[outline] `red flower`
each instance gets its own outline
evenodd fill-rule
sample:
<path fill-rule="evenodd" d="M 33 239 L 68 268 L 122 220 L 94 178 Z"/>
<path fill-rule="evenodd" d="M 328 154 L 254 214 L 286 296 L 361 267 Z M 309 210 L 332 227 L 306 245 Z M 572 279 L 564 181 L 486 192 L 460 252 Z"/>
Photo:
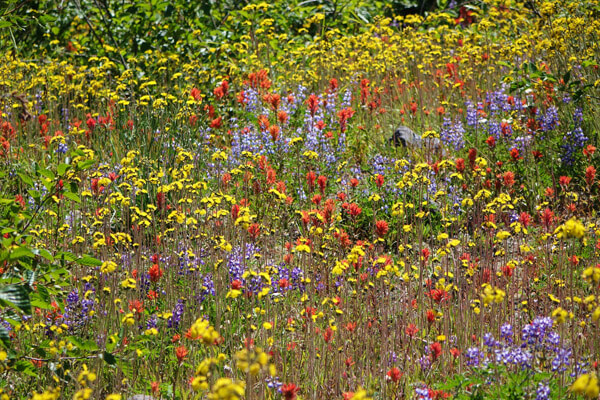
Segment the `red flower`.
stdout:
<path fill-rule="evenodd" d="M 280 288 L 284 289 L 288 287 L 289 287 L 289 283 L 288 279 L 284 278 L 283 278 L 279 280 L 278 284 Z"/>
<path fill-rule="evenodd" d="M 323 334 L 323 337 L 326 343 L 330 343 L 333 338 L 333 331 L 331 327 L 327 327 L 327 328 Z"/>
<path fill-rule="evenodd" d="M 591 145 L 587 145 L 587 147 L 583 150 L 583 154 L 588 158 L 594 154 L 596 150 L 596 147 L 590 144 Z"/>
<path fill-rule="evenodd" d="M 405 330 L 406 335 L 412 338 L 418 331 L 418 329 L 415 324 L 411 323 L 412 324 L 409 324 Z"/>
<path fill-rule="evenodd" d="M 384 178 L 383 175 L 379 174 L 377 174 L 375 178 L 375 181 L 378 188 L 381 188 L 384 182 Z"/>
<path fill-rule="evenodd" d="M 468 158 L 472 169 L 474 167 L 477 155 L 477 151 L 475 148 L 471 148 L 468 152 Z"/>
<path fill-rule="evenodd" d="M 526 212 L 521 212 L 519 216 L 519 221 L 524 225 L 522 226 L 526 227 L 530 224 L 531 216 Z"/>
<path fill-rule="evenodd" d="M 593 183 L 595 178 L 596 173 L 596 169 L 592 166 L 588 166 L 586 169 L 585 174 L 585 179 L 588 186 L 592 186 Z"/>
<path fill-rule="evenodd" d="M 554 217 L 554 213 L 548 208 L 546 208 L 542 213 L 541 217 L 544 227 L 548 230 L 553 221 Z"/>
<path fill-rule="evenodd" d="M 430 255 L 431 254 L 429 249 L 427 248 L 423 248 L 421 251 L 424 262 L 427 262 Z"/>
<path fill-rule="evenodd" d="M 309 188 L 310 193 L 311 192 L 314 190 L 314 186 L 316 178 L 317 178 L 315 173 L 313 171 L 309 171 L 306 176 L 307 183 Z"/>
<path fill-rule="evenodd" d="M 519 150 L 516 148 L 512 148 L 510 151 L 510 155 L 513 161 L 516 161 L 520 159 L 519 154 Z"/>
<path fill-rule="evenodd" d="M 180 346 L 175 349 L 176 356 L 179 362 L 181 363 L 188 353 L 188 350 L 184 347 L 186 346 Z"/>
<path fill-rule="evenodd" d="M 200 90 L 194 87 L 194 88 L 191 89 L 190 95 L 197 101 L 201 99 L 201 94 Z"/>
<path fill-rule="evenodd" d="M 490 148 L 494 148 L 495 146 L 495 138 L 493 136 L 489 136 L 487 140 L 486 138 L 486 143 Z"/>
<path fill-rule="evenodd" d="M 157 208 L 159 211 L 163 209 L 166 201 L 164 192 L 158 192 L 156 195 L 156 202 Z"/>
<path fill-rule="evenodd" d="M 572 178 L 567 176 L 560 176 L 559 181 L 560 186 L 561 186 L 565 188 L 570 184 Z"/>
<path fill-rule="evenodd" d="M 362 207 L 361 209 L 356 203 L 350 203 L 348 207 L 348 211 L 350 214 L 350 215 L 354 217 L 359 215 L 362 211 Z"/>
<path fill-rule="evenodd" d="M 506 171 L 503 176 L 503 182 L 505 186 L 510 188 L 511 187 L 514 185 L 515 181 L 515 174 L 511 171 Z"/>
<path fill-rule="evenodd" d="M 151 282 L 157 282 L 163 275 L 164 271 L 160 268 L 158 264 L 153 264 L 149 271 L 150 278 Z"/>
<path fill-rule="evenodd" d="M 386 221 L 382 220 L 378 220 L 375 224 L 375 230 L 378 237 L 382 237 L 385 236 L 389 229 L 388 224 Z"/>
<path fill-rule="evenodd" d="M 464 171 L 465 167 L 465 160 L 462 158 L 457 158 L 455 162 L 457 171 L 461 173 Z"/>
<path fill-rule="evenodd" d="M 273 141 L 277 141 L 277 140 L 279 137 L 280 130 L 279 126 L 275 125 L 273 125 L 269 127 L 269 132 Z"/>
<path fill-rule="evenodd" d="M 285 400 L 293 400 L 297 398 L 297 393 L 299 392 L 300 388 L 293 383 L 290 383 L 282 385 L 281 389 L 283 396 Z"/>
<path fill-rule="evenodd" d="M 441 344 L 438 342 L 434 342 L 428 347 L 430 348 L 432 357 L 434 361 L 438 359 L 441 354 L 442 350 Z"/>
<path fill-rule="evenodd" d="M 429 297 L 437 303 L 440 304 L 445 301 L 449 299 L 450 297 L 449 293 L 446 290 L 442 289 L 431 289 L 427 294 L 428 298 Z"/>
<path fill-rule="evenodd" d="M 239 205 L 235 204 L 234 204 L 231 209 L 231 215 L 232 219 L 236 220 L 238 217 L 239 212 L 240 208 Z"/>
<path fill-rule="evenodd" d="M 319 187 L 321 194 L 325 194 L 324 193 L 327 182 L 327 177 L 322 175 L 320 175 L 317 180 L 317 183 Z"/>
<path fill-rule="evenodd" d="M 221 127 L 222 123 L 222 117 L 218 117 L 218 118 L 213 119 L 210 124 L 210 127 L 213 128 L 217 129 Z"/>
<path fill-rule="evenodd" d="M 392 382 L 397 383 L 403 375 L 397 367 L 393 367 L 387 372 L 387 376 Z"/>
<path fill-rule="evenodd" d="M 248 228 L 248 232 L 250 236 L 253 240 L 256 240 L 260 233 L 260 226 L 256 223 L 252 223 Z"/>
<path fill-rule="evenodd" d="M 236 279 L 237 280 L 232 281 L 231 284 L 231 288 L 235 290 L 237 290 L 241 289 L 242 285 L 242 283 L 241 281 Z"/>
<path fill-rule="evenodd" d="M 427 320 L 431 323 L 435 321 L 436 316 L 434 311 L 432 310 L 427 310 L 426 315 Z"/>
<path fill-rule="evenodd" d="M 319 105 L 319 100 L 317 96 L 315 94 L 311 94 L 307 100 L 306 99 L 306 103 L 313 117 L 318 109 Z"/>
<path fill-rule="evenodd" d="M 142 301 L 138 300 L 132 300 L 134 301 L 129 301 L 129 310 L 133 312 L 139 317 L 144 310 L 143 303 Z"/>

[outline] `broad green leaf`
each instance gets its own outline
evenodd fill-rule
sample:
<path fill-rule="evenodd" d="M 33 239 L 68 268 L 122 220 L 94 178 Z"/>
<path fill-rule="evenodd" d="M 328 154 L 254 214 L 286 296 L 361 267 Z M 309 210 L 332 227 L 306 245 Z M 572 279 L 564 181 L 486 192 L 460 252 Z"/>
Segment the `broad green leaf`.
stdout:
<path fill-rule="evenodd" d="M 80 197 L 76 194 L 72 192 L 65 192 L 63 193 L 64 197 L 65 197 L 77 203 L 80 203 L 81 201 Z"/>
<path fill-rule="evenodd" d="M 114 355 L 106 351 L 103 354 L 103 358 L 105 362 L 110 365 L 114 365 L 116 362 L 117 361 Z"/>
<path fill-rule="evenodd" d="M 9 259 L 10 261 L 14 261 L 25 257 L 32 257 L 35 255 L 34 254 L 30 248 L 24 246 L 20 246 L 10 252 Z"/>
<path fill-rule="evenodd" d="M 99 266 L 103 265 L 101 261 L 95 258 L 88 255 L 85 255 L 77 260 L 77 263 L 84 266 Z"/>
<path fill-rule="evenodd" d="M 20 285 L 7 285 L 0 288 L 0 299 L 19 308 L 25 312 L 25 313 L 30 314 L 31 308 L 29 296 L 28 292 L 24 286 Z"/>
<path fill-rule="evenodd" d="M 29 186 L 33 186 L 33 181 L 31 177 L 27 175 L 22 173 L 18 173 L 18 175 L 24 183 L 28 185 Z"/>
<path fill-rule="evenodd" d="M 99 349 L 97 344 L 92 340 L 84 340 L 75 336 L 70 336 L 66 338 L 74 345 L 80 349 L 86 351 L 95 351 Z"/>

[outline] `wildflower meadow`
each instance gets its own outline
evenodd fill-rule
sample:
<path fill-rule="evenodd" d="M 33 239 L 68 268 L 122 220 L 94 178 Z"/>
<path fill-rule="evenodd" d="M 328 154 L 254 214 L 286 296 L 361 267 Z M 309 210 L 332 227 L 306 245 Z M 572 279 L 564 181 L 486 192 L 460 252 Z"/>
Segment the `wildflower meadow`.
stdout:
<path fill-rule="evenodd" d="M 7 0 L 0 9 L 0 399 L 210 400 L 551 399 L 598 399 L 600 390 L 600 161 L 600 2 L 572 0 L 364 1 L 357 0 L 257 1 L 112 0 L 38 1 Z M 415 136 L 400 140 L 394 132 Z"/>

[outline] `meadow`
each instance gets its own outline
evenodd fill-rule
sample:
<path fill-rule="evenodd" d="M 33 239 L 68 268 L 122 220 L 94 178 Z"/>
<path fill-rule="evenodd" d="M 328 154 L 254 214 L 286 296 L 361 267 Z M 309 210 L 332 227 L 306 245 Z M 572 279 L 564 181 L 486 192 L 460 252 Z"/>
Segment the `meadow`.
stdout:
<path fill-rule="evenodd" d="M 600 251 L 598 134 L 600 127 L 600 1 L 527 0 L 440 1 L 421 7 L 411 1 L 197 2 L 125 1 L 21 2 L 10 0 L 0 12 L 0 399 L 146 399 L 274 400 L 313 399 L 599 399 Z M 396 146 L 389 140 L 400 124 L 443 146 Z"/>

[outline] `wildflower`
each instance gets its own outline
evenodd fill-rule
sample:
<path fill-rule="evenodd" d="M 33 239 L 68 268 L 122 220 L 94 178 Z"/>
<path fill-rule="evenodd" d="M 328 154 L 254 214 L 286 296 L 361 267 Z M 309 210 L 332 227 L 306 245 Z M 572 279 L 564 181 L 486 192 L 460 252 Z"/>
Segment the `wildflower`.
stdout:
<path fill-rule="evenodd" d="M 493 136 L 489 136 L 485 141 L 487 145 L 491 148 L 494 148 L 495 146 L 495 138 Z"/>
<path fill-rule="evenodd" d="M 388 224 L 386 221 L 382 220 L 377 220 L 375 226 L 376 233 L 378 237 L 382 237 L 385 236 L 389 229 Z"/>
<path fill-rule="evenodd" d="M 375 178 L 375 181 L 378 188 L 381 188 L 384 182 L 384 176 L 380 174 L 377 174 Z"/>
<path fill-rule="evenodd" d="M 581 222 L 574 218 L 572 218 L 564 224 L 558 227 L 555 232 L 558 238 L 568 238 L 572 237 L 580 239 L 585 235 L 586 231 L 584 226 Z"/>
<path fill-rule="evenodd" d="M 413 337 L 415 336 L 418 331 L 418 329 L 415 324 L 411 323 L 412 324 L 409 324 L 405 330 L 406 335 L 412 338 Z"/>
<path fill-rule="evenodd" d="M 594 154 L 596 150 L 596 147 L 590 144 L 586 146 L 587 147 L 583 150 L 583 154 L 588 158 Z"/>
<path fill-rule="evenodd" d="M 553 221 L 554 217 L 554 213 L 548 208 L 546 208 L 542 213 L 541 217 L 544 227 L 548 230 Z"/>
<path fill-rule="evenodd" d="M 195 339 L 201 339 L 206 345 L 210 345 L 215 343 L 219 336 L 218 332 L 211 326 L 207 320 L 202 319 L 198 319 L 192 326 L 190 330 L 191 336 Z"/>
<path fill-rule="evenodd" d="M 327 177 L 320 175 L 317 180 L 317 183 L 319 187 L 321 194 L 324 194 L 325 189 L 327 181 Z"/>
<path fill-rule="evenodd" d="M 306 103 L 310 112 L 313 118 L 315 114 L 318 109 L 319 105 L 319 99 L 315 94 L 311 94 L 306 101 Z"/>
<path fill-rule="evenodd" d="M 434 361 L 438 359 L 441 354 L 442 350 L 441 344 L 438 342 L 433 342 L 429 347 L 429 348 L 431 352 L 432 358 Z"/>
<path fill-rule="evenodd" d="M 580 375 L 570 388 L 572 392 L 580 395 L 588 399 L 596 399 L 600 393 L 600 388 L 598 384 L 598 377 L 593 373 Z"/>
<path fill-rule="evenodd" d="M 511 171 L 506 171 L 503 176 L 503 180 L 504 186 L 509 187 L 509 188 L 513 186 L 515 182 L 515 176 L 513 172 Z"/>
<path fill-rule="evenodd" d="M 570 183 L 572 178 L 567 176 L 560 176 L 559 181 L 560 186 L 564 188 L 562 189 L 566 189 Z"/>
<path fill-rule="evenodd" d="M 588 186 L 592 186 L 595 178 L 596 173 L 596 169 L 592 166 L 591 165 L 587 167 L 585 171 L 585 180 Z"/>
<path fill-rule="evenodd" d="M 429 323 L 431 323 L 435 321 L 436 317 L 435 311 L 431 310 L 427 310 L 426 315 L 426 317 Z"/>
<path fill-rule="evenodd" d="M 151 282 L 158 282 L 159 279 L 163 276 L 164 272 L 159 266 L 158 264 L 153 264 L 149 271 L 150 278 Z"/>
<path fill-rule="evenodd" d="M 185 346 L 180 346 L 175 349 L 175 353 L 178 361 L 180 363 L 185 359 L 188 353 L 188 351 Z"/>
<path fill-rule="evenodd" d="M 299 392 L 300 388 L 293 383 L 287 383 L 289 384 L 284 384 L 281 388 L 281 393 L 283 394 L 283 398 L 286 400 L 293 400 L 297 398 L 297 393 Z"/>
<path fill-rule="evenodd" d="M 232 380 L 228 378 L 219 378 L 213 386 L 211 392 L 208 396 L 208 400 L 239 400 L 243 398 L 245 393 L 245 384 L 242 382 L 237 382 Z"/>
<path fill-rule="evenodd" d="M 247 230 L 250 236 L 253 240 L 256 240 L 260 233 L 260 226 L 256 223 L 254 223 L 250 225 Z"/>
<path fill-rule="evenodd" d="M 273 125 L 269 127 L 269 134 L 270 134 L 273 141 L 275 142 L 279 138 L 280 130 L 279 126 L 275 125 Z"/>
<path fill-rule="evenodd" d="M 403 375 L 397 367 L 392 367 L 387 373 L 387 379 L 391 380 L 392 382 L 396 383 L 400 380 Z"/>

